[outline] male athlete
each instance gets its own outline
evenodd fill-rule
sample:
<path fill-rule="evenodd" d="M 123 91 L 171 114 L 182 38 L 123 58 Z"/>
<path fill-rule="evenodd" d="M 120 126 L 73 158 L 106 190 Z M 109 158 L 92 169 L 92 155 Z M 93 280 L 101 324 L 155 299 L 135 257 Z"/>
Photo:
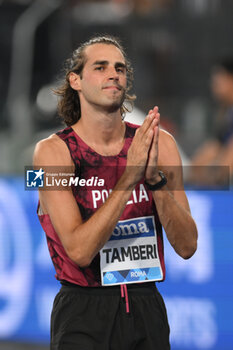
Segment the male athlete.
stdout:
<path fill-rule="evenodd" d="M 60 96 L 59 111 L 68 126 L 63 130 L 38 143 L 35 150 L 34 159 L 34 167 L 71 167 L 81 182 L 67 190 L 40 191 L 39 219 L 46 234 L 50 254 L 56 270 L 57 278 L 63 285 L 54 302 L 51 321 L 51 349 L 74 350 L 114 350 L 169 350 L 169 328 L 164 303 L 155 285 L 155 281 L 162 281 L 165 277 L 163 252 L 162 225 L 170 243 L 178 254 L 185 259 L 191 258 L 197 248 L 197 232 L 183 187 L 182 172 L 173 170 L 181 168 L 181 162 L 175 141 L 171 135 L 159 128 L 160 115 L 157 106 L 151 109 L 140 127 L 123 121 L 122 117 L 126 109 L 125 102 L 133 99 L 128 93 L 130 87 L 131 69 L 122 47 L 116 39 L 111 37 L 95 37 L 78 48 L 67 63 L 65 83 L 56 91 Z M 96 180 L 96 186 L 88 187 L 88 181 Z"/>

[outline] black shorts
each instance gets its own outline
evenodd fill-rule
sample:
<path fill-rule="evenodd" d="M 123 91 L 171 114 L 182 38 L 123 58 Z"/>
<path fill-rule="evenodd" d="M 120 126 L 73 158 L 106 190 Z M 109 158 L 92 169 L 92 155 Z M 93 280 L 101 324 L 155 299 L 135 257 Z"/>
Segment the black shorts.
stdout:
<path fill-rule="evenodd" d="M 127 309 L 126 298 L 121 296 L 121 290 L 120 286 L 106 287 L 84 287 L 69 285 L 62 286 L 54 301 L 51 319 L 51 350 L 162 350 L 169 350 L 169 328 L 165 306 L 163 300 L 154 283 L 145 283 L 141 284 L 127 285 L 129 304 L 129 310 Z"/>

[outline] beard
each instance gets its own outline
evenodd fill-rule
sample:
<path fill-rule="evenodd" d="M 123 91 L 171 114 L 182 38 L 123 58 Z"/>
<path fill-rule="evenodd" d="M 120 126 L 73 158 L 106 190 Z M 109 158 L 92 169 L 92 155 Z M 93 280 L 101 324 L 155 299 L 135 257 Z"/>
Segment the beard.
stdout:
<path fill-rule="evenodd" d="M 113 113 L 118 111 L 122 107 L 124 102 L 126 98 L 126 88 L 122 86 L 118 85 L 119 90 L 114 91 L 104 92 L 98 90 L 88 90 L 80 92 L 79 93 L 80 104 L 82 105 L 84 102 L 81 101 L 87 101 L 84 103 L 87 103 L 93 106 L 97 110 L 101 111 L 105 110 L 108 113 Z"/>
<path fill-rule="evenodd" d="M 106 106 L 106 110 L 110 113 L 113 113 L 120 109 L 122 107 L 126 97 L 126 89 L 122 87 L 121 90 L 121 95 L 117 98 L 115 100 L 113 99 L 110 104 Z"/>

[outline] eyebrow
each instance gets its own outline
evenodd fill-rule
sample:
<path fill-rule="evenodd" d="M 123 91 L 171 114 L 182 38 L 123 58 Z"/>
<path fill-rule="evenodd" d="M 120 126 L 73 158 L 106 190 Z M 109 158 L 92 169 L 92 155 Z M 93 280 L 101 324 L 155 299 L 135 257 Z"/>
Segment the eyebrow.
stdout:
<path fill-rule="evenodd" d="M 109 61 L 105 60 L 99 60 L 101 61 L 96 61 L 92 64 L 95 65 L 108 65 L 109 63 Z M 126 64 L 122 62 L 116 62 L 115 65 L 115 67 L 121 67 L 126 68 Z"/>

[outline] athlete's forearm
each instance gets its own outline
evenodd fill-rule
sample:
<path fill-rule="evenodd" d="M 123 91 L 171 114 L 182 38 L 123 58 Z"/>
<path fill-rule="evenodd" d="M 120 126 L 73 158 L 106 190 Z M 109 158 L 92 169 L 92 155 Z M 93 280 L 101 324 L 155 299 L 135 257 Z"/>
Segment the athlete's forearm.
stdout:
<path fill-rule="evenodd" d="M 73 234 L 73 238 L 69 247 L 67 252 L 70 258 L 82 267 L 88 266 L 99 251 L 109 239 L 125 207 L 129 199 L 136 184 L 131 180 L 129 180 L 129 175 L 125 172 L 120 179 L 104 204 L 85 222 L 79 225 L 75 230 Z"/>
<path fill-rule="evenodd" d="M 156 206 L 159 217 L 162 225 L 166 233 L 168 239 L 170 243 L 178 254 L 185 259 L 190 258 L 195 252 L 197 248 L 197 230 L 196 225 L 193 219 L 188 210 L 187 210 L 175 199 L 173 193 L 166 188 L 159 191 L 155 191 L 152 193 Z"/>

